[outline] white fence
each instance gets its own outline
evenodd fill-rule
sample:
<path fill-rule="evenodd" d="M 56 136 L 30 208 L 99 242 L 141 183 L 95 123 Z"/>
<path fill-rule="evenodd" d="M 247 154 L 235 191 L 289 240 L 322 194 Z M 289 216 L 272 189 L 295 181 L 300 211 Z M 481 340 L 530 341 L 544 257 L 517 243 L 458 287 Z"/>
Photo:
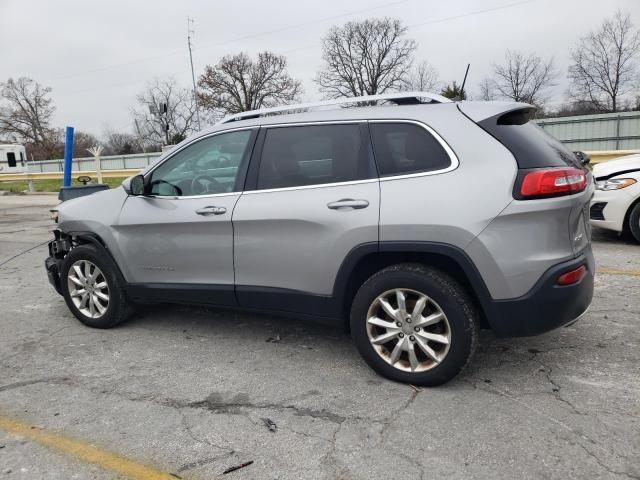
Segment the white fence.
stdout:
<path fill-rule="evenodd" d="M 160 156 L 161 152 L 126 155 L 106 156 L 101 157 L 101 169 L 106 170 L 135 169 L 142 169 L 156 162 Z M 59 172 L 63 171 L 64 160 L 47 160 L 45 161 L 29 162 L 27 172 L 32 173 Z M 95 170 L 95 159 L 91 157 L 73 159 L 73 171 L 90 171 Z"/>

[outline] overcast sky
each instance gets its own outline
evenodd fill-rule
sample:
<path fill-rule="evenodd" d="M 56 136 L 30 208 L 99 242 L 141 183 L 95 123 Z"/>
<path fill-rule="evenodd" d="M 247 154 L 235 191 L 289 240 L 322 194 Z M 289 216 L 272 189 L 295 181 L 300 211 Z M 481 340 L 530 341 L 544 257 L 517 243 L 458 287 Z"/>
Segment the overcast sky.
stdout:
<path fill-rule="evenodd" d="M 636 25 L 640 25 L 640 0 L 324 0 L 320 1 L 250 0 L 155 0 L 151 1 L 121 0 L 96 1 L 64 0 L 0 0 L 0 81 L 11 77 L 28 76 L 53 89 L 52 95 L 56 106 L 55 126 L 73 125 L 77 129 L 101 135 L 106 128 L 132 131 L 131 108 L 135 103 L 135 95 L 154 77 L 173 76 L 187 88 L 191 83 L 187 43 L 187 16 L 195 18 L 194 55 L 196 74 L 200 74 L 206 64 L 215 64 L 223 54 L 245 51 L 252 54 L 266 49 L 288 56 L 290 73 L 303 81 L 305 101 L 319 98 L 312 80 L 320 64 L 320 40 L 330 26 L 351 20 L 387 16 L 399 18 L 409 27 L 408 36 L 419 43 L 415 58 L 428 60 L 437 70 L 442 81 L 461 80 L 467 61 L 472 64 L 468 84 L 473 95 L 480 80 L 489 73 L 492 63 L 501 60 L 507 48 L 554 58 L 561 76 L 552 101 L 562 102 L 570 47 L 583 35 L 620 8 L 630 11 Z"/>

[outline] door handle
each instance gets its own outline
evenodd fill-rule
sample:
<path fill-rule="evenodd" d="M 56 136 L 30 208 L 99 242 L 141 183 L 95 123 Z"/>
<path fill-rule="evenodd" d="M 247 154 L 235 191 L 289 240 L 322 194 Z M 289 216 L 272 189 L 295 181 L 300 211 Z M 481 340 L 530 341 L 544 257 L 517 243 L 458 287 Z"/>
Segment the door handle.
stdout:
<path fill-rule="evenodd" d="M 220 215 L 226 213 L 226 208 L 224 207 L 210 206 L 206 206 L 195 211 L 196 214 L 204 216 L 216 215 Z"/>
<path fill-rule="evenodd" d="M 334 210 L 351 208 L 352 209 L 361 209 L 365 208 L 369 206 L 369 201 L 361 199 L 357 200 L 351 199 L 342 199 L 337 201 L 333 202 L 327 204 L 327 207 Z"/>

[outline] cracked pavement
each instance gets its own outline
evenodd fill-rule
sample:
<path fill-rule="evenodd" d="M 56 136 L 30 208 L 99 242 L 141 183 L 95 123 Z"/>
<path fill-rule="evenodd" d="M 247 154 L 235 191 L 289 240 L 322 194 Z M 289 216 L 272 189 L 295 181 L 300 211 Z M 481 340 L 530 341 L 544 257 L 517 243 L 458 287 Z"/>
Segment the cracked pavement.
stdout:
<path fill-rule="evenodd" d="M 484 331 L 475 357 L 465 372 L 444 387 L 422 389 L 383 380 L 366 366 L 343 331 L 298 320 L 210 309 L 167 306 L 148 307 L 125 324 L 108 331 L 91 330 L 77 322 L 48 283 L 43 266 L 47 246 L 39 247 L 0 266 L 0 414 L 78 439 L 188 479 L 266 479 L 475 478 L 640 479 L 640 276 L 598 274 L 594 301 L 588 314 L 573 326 L 533 338 L 499 339 Z M 0 430 L 0 479 L 115 478 L 112 474 Z M 48 208 L 57 202 L 51 196 L 0 197 L 0 262 L 49 239 Z M 624 270 L 640 270 L 640 247 L 609 232 L 595 231 L 594 246 L 598 266 Z M 255 463 L 223 476 L 225 469 L 251 461 Z"/>

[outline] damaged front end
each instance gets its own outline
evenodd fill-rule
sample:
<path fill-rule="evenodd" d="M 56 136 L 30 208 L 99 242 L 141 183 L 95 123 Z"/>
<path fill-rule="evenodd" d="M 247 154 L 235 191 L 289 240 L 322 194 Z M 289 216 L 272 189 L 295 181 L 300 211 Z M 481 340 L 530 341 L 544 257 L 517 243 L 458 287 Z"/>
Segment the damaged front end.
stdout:
<path fill-rule="evenodd" d="M 45 268 L 46 268 L 49 281 L 60 295 L 62 294 L 60 284 L 60 267 L 63 259 L 72 248 L 72 238 L 61 231 L 57 229 L 53 231 L 54 235 L 54 240 L 48 243 L 49 256 L 45 261 Z"/>

